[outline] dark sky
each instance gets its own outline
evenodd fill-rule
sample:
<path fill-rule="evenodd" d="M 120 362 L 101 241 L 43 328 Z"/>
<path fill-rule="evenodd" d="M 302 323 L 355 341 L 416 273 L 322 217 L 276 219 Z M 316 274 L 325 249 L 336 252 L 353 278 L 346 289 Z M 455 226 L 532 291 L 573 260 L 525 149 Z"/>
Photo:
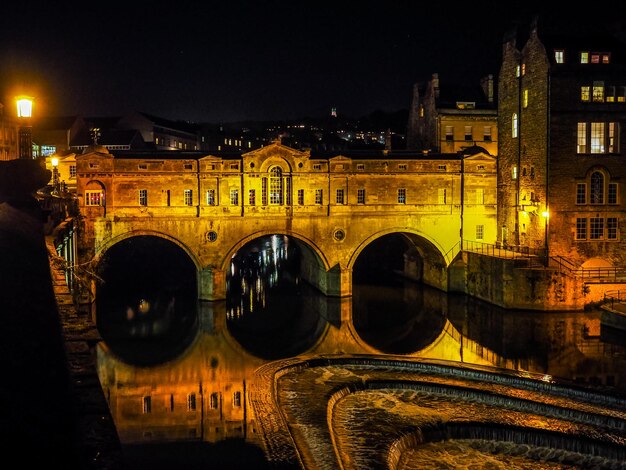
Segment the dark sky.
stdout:
<path fill-rule="evenodd" d="M 137 110 L 167 118 L 204 122 L 225 122 L 248 119 L 282 119 L 329 114 L 331 107 L 348 116 L 365 115 L 376 109 L 391 111 L 409 107 L 413 82 L 426 80 L 435 71 L 444 80 L 449 77 L 477 80 L 488 73 L 498 74 L 503 33 L 517 21 L 526 24 L 538 10 L 533 2 L 499 1 L 467 2 L 419 1 L 245 1 L 128 1 L 116 6 L 103 2 L 16 1 L 4 6 L 0 20 L 0 83 L 4 103 L 13 107 L 11 97 L 21 90 L 36 96 L 35 112 L 45 115 L 113 116 Z"/>

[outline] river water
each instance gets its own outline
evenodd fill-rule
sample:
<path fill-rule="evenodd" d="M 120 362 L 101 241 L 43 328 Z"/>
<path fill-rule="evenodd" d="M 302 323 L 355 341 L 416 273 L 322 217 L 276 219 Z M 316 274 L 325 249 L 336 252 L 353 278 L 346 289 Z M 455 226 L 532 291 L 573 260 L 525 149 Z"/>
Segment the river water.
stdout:
<path fill-rule="evenodd" d="M 362 356 L 451 363 L 496 368 L 611 395 L 626 396 L 626 335 L 602 325 L 600 311 L 568 312 L 513 311 L 499 308 L 464 295 L 448 294 L 371 266 L 355 273 L 352 299 L 327 298 L 298 277 L 299 248 L 286 237 L 270 236 L 246 246 L 233 258 L 228 279 L 228 299 L 220 302 L 196 302 L 194 271 L 158 256 L 159 266 L 166 266 L 166 276 L 152 277 L 156 268 L 149 263 L 155 257 L 152 251 L 132 247 L 133 257 L 124 252 L 106 262 L 110 281 L 98 294 L 98 326 L 104 340 L 98 349 L 99 374 L 130 468 L 270 468 L 261 448 L 260 430 L 247 396 L 255 370 L 274 361 L 287 361 L 297 357 Z M 486 442 L 454 440 L 438 445 L 432 443 L 406 452 L 399 463 L 405 468 L 422 468 L 416 462 L 438 462 L 438 468 L 457 468 L 460 454 L 468 465 L 493 460 L 491 468 L 539 468 L 517 450 L 510 450 L 506 465 Z M 396 405 L 411 401 L 397 391 L 386 396 L 370 394 L 360 402 L 356 394 L 345 405 L 351 410 L 366 406 L 371 414 L 379 401 Z M 576 468 L 572 458 L 569 465 L 546 463 L 543 468 Z M 429 397 L 421 407 L 435 407 L 438 398 Z M 477 406 L 464 409 L 468 413 L 490 413 Z M 139 273 L 125 269 L 129 262 L 144 269 Z"/>

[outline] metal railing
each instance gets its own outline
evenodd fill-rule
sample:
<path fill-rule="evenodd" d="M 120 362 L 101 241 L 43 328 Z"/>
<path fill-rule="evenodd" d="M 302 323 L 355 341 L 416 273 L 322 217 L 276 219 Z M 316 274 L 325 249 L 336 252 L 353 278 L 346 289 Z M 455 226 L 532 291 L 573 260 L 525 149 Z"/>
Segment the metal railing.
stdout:
<path fill-rule="evenodd" d="M 463 250 L 495 257 L 509 259 L 517 259 L 524 258 L 528 259 L 532 258 L 541 260 L 545 259 L 545 249 L 541 248 L 535 248 L 520 246 L 509 246 L 497 244 L 493 244 L 469 240 L 463 240 Z"/>
<path fill-rule="evenodd" d="M 603 303 L 609 305 L 613 309 L 616 304 L 626 304 L 626 290 L 610 290 L 604 292 L 604 296 Z"/>

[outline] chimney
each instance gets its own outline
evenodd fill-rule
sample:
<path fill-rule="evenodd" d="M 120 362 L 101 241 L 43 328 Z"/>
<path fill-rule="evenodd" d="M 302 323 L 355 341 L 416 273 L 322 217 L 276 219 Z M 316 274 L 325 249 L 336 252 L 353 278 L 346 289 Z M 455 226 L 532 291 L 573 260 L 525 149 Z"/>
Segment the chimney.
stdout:
<path fill-rule="evenodd" d="M 433 73 L 432 76 L 432 87 L 434 91 L 435 97 L 438 98 L 439 96 L 439 80 L 438 73 Z"/>
<path fill-rule="evenodd" d="M 481 86 L 486 97 L 489 103 L 493 103 L 494 99 L 494 82 L 493 75 L 489 73 L 489 75 L 481 79 Z"/>

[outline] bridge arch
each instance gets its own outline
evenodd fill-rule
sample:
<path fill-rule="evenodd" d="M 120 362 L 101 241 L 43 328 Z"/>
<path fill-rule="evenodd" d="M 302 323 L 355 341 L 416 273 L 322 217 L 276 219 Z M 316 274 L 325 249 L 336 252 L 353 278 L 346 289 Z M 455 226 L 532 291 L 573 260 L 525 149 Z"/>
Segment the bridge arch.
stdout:
<path fill-rule="evenodd" d="M 447 273 L 448 260 L 441 246 L 431 237 L 419 231 L 405 227 L 392 227 L 372 234 L 363 240 L 355 249 L 351 255 L 348 264 L 348 269 L 352 272 L 360 255 L 369 245 L 385 236 L 396 234 L 400 235 L 407 239 L 411 245 L 415 247 L 422 259 L 422 265 L 418 272 L 409 273 L 407 270 L 413 270 L 418 268 L 405 266 L 405 274 L 409 275 L 418 279 L 427 284 L 440 289 L 446 291 L 448 282 Z"/>

